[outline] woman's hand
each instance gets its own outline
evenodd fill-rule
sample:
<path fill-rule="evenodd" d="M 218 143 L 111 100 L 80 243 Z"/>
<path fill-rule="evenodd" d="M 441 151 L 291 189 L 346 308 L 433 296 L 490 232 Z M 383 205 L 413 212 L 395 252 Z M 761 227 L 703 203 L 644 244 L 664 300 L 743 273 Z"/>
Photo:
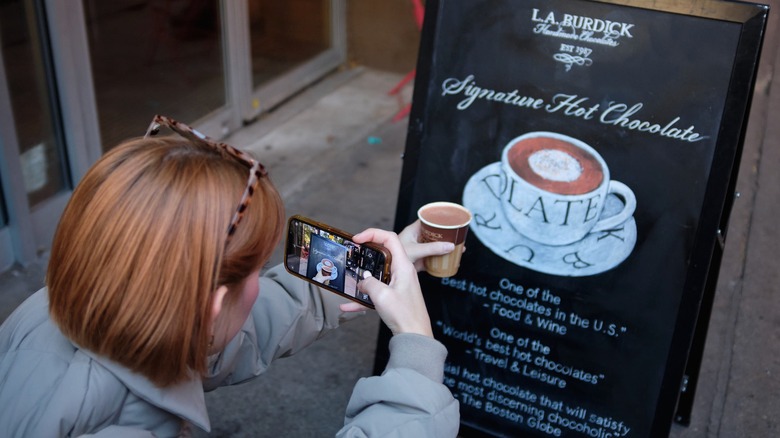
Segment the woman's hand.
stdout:
<path fill-rule="evenodd" d="M 358 288 L 363 292 L 369 295 L 379 315 L 393 334 L 412 333 L 433 337 L 430 320 L 422 294 L 416 270 L 405 250 L 399 236 L 392 232 L 378 229 L 368 229 L 354 236 L 353 240 L 359 244 L 371 242 L 383 245 L 391 254 L 391 280 L 389 286 L 372 277 L 361 280 L 358 284 Z M 342 311 L 366 310 L 363 306 L 356 303 L 348 303 L 341 306 Z M 428 254 L 427 250 L 418 252 Z"/>
<path fill-rule="evenodd" d="M 408 257 L 415 267 L 418 272 L 424 270 L 423 259 L 429 256 L 450 254 L 455 248 L 454 243 L 448 242 L 437 242 L 419 243 L 422 227 L 419 219 L 407 226 L 398 236 Z"/>

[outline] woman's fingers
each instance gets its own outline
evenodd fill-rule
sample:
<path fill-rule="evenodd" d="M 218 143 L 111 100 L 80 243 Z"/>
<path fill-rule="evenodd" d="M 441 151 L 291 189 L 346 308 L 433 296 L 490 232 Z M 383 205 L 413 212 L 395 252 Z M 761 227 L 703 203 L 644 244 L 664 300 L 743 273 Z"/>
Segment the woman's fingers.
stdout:
<path fill-rule="evenodd" d="M 359 312 L 363 312 L 369 309 L 365 306 L 356 302 L 349 302 L 338 305 L 341 311 L 346 313 Z"/>
<path fill-rule="evenodd" d="M 392 257 L 391 264 L 391 271 L 398 268 L 402 268 L 404 261 L 409 262 L 408 257 L 403 246 L 400 241 L 397 234 L 393 232 L 374 228 L 370 228 L 354 236 L 353 239 L 356 243 L 372 242 L 383 246 L 390 251 Z"/>
<path fill-rule="evenodd" d="M 383 244 L 392 254 L 391 272 L 392 276 L 389 284 L 385 284 L 372 277 L 367 278 L 359 282 L 358 286 L 361 291 L 369 295 L 377 311 L 384 322 L 394 334 L 403 333 L 415 333 L 432 337 L 432 331 L 429 318 L 418 280 L 417 273 L 409 259 L 405 257 L 403 247 L 395 233 L 374 229 L 361 233 L 360 240 L 366 242 L 362 238 L 370 238 L 372 242 Z"/>

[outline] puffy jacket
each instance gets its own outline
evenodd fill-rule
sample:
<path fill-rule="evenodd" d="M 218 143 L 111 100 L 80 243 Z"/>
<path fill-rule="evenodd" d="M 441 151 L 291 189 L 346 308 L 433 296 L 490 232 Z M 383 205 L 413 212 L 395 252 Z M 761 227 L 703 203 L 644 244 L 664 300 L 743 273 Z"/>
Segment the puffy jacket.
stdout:
<path fill-rule="evenodd" d="M 248 380 L 263 373 L 274 359 L 294 354 L 343 321 L 345 316 L 338 308 L 341 298 L 291 276 L 279 265 L 260 278 L 260 293 L 249 317 L 238 334 L 221 353 L 210 358 L 208 376 L 204 379 L 197 377 L 173 386 L 161 388 L 121 365 L 74 345 L 49 318 L 47 292 L 45 288 L 28 298 L 0 327 L 0 437 L 57 437 L 91 435 L 105 437 L 181 436 L 191 424 L 208 431 L 210 427 L 203 391 Z M 442 382 L 446 348 L 432 338 L 403 333 L 390 339 L 390 362 L 382 375 L 361 379 L 356 385 L 346 410 L 344 427 L 336 435 L 344 437 L 403 436 L 456 437 L 459 423 L 459 405 Z"/>

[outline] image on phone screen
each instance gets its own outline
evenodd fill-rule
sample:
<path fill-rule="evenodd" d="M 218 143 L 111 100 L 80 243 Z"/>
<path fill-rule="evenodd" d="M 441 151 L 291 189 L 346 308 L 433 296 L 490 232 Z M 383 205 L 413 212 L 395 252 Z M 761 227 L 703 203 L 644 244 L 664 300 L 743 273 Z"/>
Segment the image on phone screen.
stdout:
<path fill-rule="evenodd" d="M 358 290 L 357 285 L 366 271 L 381 281 L 384 274 L 384 254 L 372 248 L 360 245 L 342 236 L 308 223 L 295 219 L 290 220 L 285 261 L 287 269 L 323 286 L 354 298 L 371 305 L 370 297 Z"/>

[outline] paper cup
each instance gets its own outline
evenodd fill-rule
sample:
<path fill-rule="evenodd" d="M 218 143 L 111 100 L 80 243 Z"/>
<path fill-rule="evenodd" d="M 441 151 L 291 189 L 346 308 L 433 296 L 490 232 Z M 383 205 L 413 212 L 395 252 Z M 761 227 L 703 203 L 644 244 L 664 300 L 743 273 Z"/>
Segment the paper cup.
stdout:
<path fill-rule="evenodd" d="M 421 242 L 447 241 L 456 244 L 455 249 L 447 255 L 425 257 L 424 264 L 427 272 L 431 275 L 442 278 L 454 276 L 458 271 L 467 234 L 472 215 L 470 211 L 461 205 L 449 202 L 434 202 L 422 206 L 417 213 L 422 225 Z"/>

